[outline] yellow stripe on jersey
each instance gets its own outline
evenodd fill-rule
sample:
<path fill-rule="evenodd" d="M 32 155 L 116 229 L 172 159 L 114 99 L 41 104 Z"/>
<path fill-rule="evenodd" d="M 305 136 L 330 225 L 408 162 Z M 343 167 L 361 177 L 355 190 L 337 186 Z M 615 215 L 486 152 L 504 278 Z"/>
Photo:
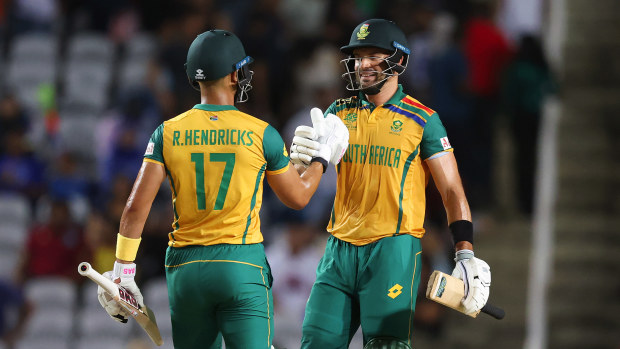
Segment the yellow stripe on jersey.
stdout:
<path fill-rule="evenodd" d="M 259 212 L 262 202 L 262 182 L 266 172 L 276 174 L 288 170 L 289 158 L 284 150 L 284 143 L 276 130 L 267 123 L 242 112 L 231 106 L 220 106 L 199 104 L 189 111 L 165 122 L 153 133 L 145 154 L 145 161 L 160 163 L 164 166 L 171 185 L 174 215 L 173 230 L 169 235 L 169 245 L 175 247 L 194 245 L 235 244 L 249 244 L 261 242 L 263 238 L 260 229 Z"/>

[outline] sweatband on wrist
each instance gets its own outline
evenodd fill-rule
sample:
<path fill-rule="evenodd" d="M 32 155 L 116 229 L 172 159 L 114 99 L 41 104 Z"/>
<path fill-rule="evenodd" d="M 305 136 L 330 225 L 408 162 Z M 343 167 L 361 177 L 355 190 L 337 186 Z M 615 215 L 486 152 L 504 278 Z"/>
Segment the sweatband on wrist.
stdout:
<path fill-rule="evenodd" d="M 134 261 L 136 257 L 140 242 L 142 238 L 133 239 L 135 238 L 130 238 L 117 234 L 116 257 L 118 259 L 126 261 Z"/>
<path fill-rule="evenodd" d="M 467 241 L 473 244 L 473 226 L 472 222 L 465 220 L 459 220 L 450 224 L 449 227 L 451 233 L 455 244 L 462 241 Z"/>
<path fill-rule="evenodd" d="M 313 159 L 312 157 L 311 163 L 314 162 L 320 162 L 323 167 L 323 173 L 325 173 L 328 166 L 328 162 L 324 159 L 320 157 L 314 157 Z"/>
<path fill-rule="evenodd" d="M 114 264 L 113 272 L 112 274 L 114 279 L 119 278 L 124 279 L 129 278 L 133 279 L 135 277 L 136 273 L 136 264 L 134 263 L 126 264 L 116 261 Z"/>
<path fill-rule="evenodd" d="M 462 260 L 469 259 L 474 257 L 474 253 L 472 250 L 464 249 L 462 250 L 456 251 L 455 256 L 455 262 L 461 261 Z"/>

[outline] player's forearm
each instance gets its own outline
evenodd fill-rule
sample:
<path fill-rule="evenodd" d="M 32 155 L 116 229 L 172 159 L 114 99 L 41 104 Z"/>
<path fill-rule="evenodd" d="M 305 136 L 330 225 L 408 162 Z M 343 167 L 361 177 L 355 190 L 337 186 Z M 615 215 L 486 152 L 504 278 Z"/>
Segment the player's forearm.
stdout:
<path fill-rule="evenodd" d="M 135 205 L 131 205 L 128 203 L 124 210 L 121 218 L 119 230 L 119 234 L 128 238 L 136 239 L 141 237 L 142 231 L 143 229 L 150 210 L 150 205 L 147 207 L 135 207 Z"/>
<path fill-rule="evenodd" d="M 323 169 L 322 165 L 318 162 L 313 162 L 300 176 L 300 185 L 298 190 L 296 191 L 298 195 L 297 202 L 298 206 L 291 208 L 299 209 L 303 209 L 308 203 L 316 191 L 320 182 L 323 173 Z"/>
<path fill-rule="evenodd" d="M 453 185 L 445 189 L 447 190 L 442 194 L 442 198 L 446 211 L 448 222 L 450 224 L 456 221 L 461 220 L 471 221 L 471 214 L 469 206 L 463 190 L 462 186 L 458 185 Z"/>

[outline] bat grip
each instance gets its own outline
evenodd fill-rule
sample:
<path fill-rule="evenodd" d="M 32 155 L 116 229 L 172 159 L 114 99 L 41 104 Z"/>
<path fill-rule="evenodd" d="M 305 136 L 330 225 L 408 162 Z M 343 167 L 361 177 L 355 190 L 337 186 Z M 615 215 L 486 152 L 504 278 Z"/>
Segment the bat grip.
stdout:
<path fill-rule="evenodd" d="M 502 309 L 498 307 L 488 303 L 480 310 L 483 312 L 499 320 L 503 319 L 505 315 L 505 311 Z"/>

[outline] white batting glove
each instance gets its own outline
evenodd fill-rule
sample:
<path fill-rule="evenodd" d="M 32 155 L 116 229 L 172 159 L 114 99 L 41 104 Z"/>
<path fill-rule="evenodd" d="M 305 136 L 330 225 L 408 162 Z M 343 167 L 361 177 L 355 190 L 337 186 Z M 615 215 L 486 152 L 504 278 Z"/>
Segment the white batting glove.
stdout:
<path fill-rule="evenodd" d="M 331 113 L 324 117 L 323 112 L 318 108 L 313 108 L 311 111 L 311 117 L 314 129 L 319 137 L 315 140 L 325 149 L 325 146 L 329 147 L 329 158 L 324 158 L 327 154 L 327 150 L 323 149 L 324 150 L 318 149 L 323 153 L 315 155 L 321 157 L 322 157 L 331 164 L 336 165 L 339 163 L 348 146 L 349 134 L 348 130 L 340 118 Z"/>
<path fill-rule="evenodd" d="M 140 290 L 135 282 L 134 278 L 136 274 L 136 267 L 135 263 L 126 264 L 115 262 L 114 266 L 113 273 L 114 280 L 120 278 L 120 285 L 130 292 L 134 297 L 139 304 L 140 308 L 144 307 L 143 297 Z"/>
<path fill-rule="evenodd" d="M 469 250 L 458 250 L 455 255 L 456 267 L 451 275 L 464 281 L 465 287 L 464 297 L 461 302 L 467 314 L 471 314 L 480 311 L 487 301 L 489 296 L 491 281 L 491 274 L 489 265 L 484 261 L 475 257 L 473 251 Z"/>
<path fill-rule="evenodd" d="M 100 286 L 98 286 L 97 293 L 98 300 L 106 312 L 116 321 L 123 323 L 127 323 L 130 314 L 112 298 L 112 296 L 108 293 Z M 115 280 L 112 276 L 112 271 L 107 271 L 101 275 L 111 280 Z"/>
<path fill-rule="evenodd" d="M 319 152 L 320 144 L 315 140 L 319 137 L 313 127 L 301 125 L 296 128 L 292 144 L 290 148 L 290 158 L 293 164 L 303 165 L 305 167 L 309 166 L 313 157 Z"/>

